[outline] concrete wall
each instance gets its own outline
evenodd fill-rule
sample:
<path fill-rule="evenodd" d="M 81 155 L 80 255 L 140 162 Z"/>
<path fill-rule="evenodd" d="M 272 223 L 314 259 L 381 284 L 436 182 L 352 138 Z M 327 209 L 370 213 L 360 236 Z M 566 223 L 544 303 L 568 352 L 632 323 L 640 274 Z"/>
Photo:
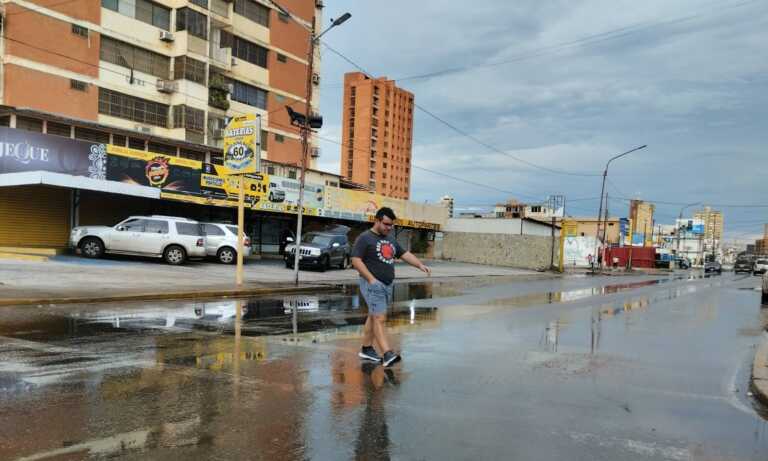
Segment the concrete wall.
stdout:
<path fill-rule="evenodd" d="M 502 219 L 496 218 L 487 219 L 481 218 L 450 218 L 443 230 L 449 232 L 484 233 L 488 234 L 527 235 L 551 236 L 551 226 L 530 221 L 531 220 L 523 220 L 521 229 L 521 219 L 517 218 Z M 559 229 L 555 229 L 555 236 L 559 236 Z"/>
<path fill-rule="evenodd" d="M 553 250 L 551 237 L 538 236 L 458 232 L 444 232 L 440 241 L 435 240 L 434 253 L 435 258 L 464 262 L 531 269 L 545 269 L 550 267 L 551 257 Z M 555 238 L 554 243 L 554 264 L 557 265 L 559 260 L 559 239 Z"/>

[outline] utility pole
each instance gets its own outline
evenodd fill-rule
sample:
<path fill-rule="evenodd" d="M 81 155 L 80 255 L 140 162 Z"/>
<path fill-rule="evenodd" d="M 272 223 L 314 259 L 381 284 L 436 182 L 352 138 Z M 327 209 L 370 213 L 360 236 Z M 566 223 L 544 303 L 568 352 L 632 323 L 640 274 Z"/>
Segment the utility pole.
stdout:
<path fill-rule="evenodd" d="M 305 179 L 306 175 L 306 164 L 309 153 L 309 137 L 311 130 L 310 122 L 312 118 L 311 111 L 311 102 L 313 93 L 312 82 L 314 63 L 315 45 L 323 35 L 333 28 L 342 24 L 351 17 L 351 13 L 345 13 L 337 19 L 332 21 L 331 25 L 324 31 L 316 35 L 316 24 L 313 15 L 312 26 L 308 27 L 296 19 L 293 14 L 275 1 L 271 1 L 280 11 L 309 32 L 308 53 L 307 59 L 308 65 L 306 83 L 306 94 L 304 118 L 300 128 L 302 144 L 302 152 L 300 164 L 300 174 L 299 195 L 297 207 L 297 225 L 294 246 L 295 250 L 294 259 L 294 282 L 297 286 L 299 282 L 299 265 L 302 236 Z"/>
<path fill-rule="evenodd" d="M 609 167 L 611 162 L 617 159 L 635 151 L 643 149 L 647 147 L 647 145 L 643 145 L 630 150 L 617 155 L 609 159 L 607 163 L 603 172 L 603 176 L 601 189 L 599 211 L 597 216 L 598 224 L 596 234 L 597 240 L 596 244 L 599 245 L 600 235 L 600 221 L 603 211 L 603 199 L 605 192 L 605 185 Z M 594 253 L 597 254 L 597 248 Z"/>

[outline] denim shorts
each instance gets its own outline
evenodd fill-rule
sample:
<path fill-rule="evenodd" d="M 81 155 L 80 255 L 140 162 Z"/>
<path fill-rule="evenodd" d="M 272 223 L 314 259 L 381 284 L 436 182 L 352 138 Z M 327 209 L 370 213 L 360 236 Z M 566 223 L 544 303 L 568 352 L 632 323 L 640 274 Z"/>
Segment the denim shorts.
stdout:
<path fill-rule="evenodd" d="M 372 284 L 363 278 L 360 278 L 359 285 L 360 293 L 365 300 L 369 310 L 369 315 L 382 315 L 386 313 L 388 307 L 393 301 L 393 284 L 386 285 L 378 281 Z"/>

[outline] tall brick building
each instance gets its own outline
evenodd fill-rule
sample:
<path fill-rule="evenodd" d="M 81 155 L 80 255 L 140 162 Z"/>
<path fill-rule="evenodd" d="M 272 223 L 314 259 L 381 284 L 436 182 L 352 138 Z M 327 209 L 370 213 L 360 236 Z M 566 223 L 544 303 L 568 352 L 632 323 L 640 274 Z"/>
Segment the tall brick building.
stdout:
<path fill-rule="evenodd" d="M 221 146 L 221 131 L 227 117 L 249 113 L 262 115 L 262 157 L 276 162 L 297 164 L 300 160 L 301 146 L 297 129 L 291 126 L 284 105 L 291 104 L 303 113 L 307 64 L 308 30 L 264 0 L 41 0 L 9 0 L 3 3 L 0 49 L 2 82 L 0 96 L 1 105 L 33 109 L 134 132 L 135 136 L 118 136 L 50 123 L 43 124 L 18 116 L 16 128 L 121 145 L 200 160 L 215 161 Z M 320 22 L 322 0 L 283 0 L 282 4 L 305 26 Z M 172 141 L 192 143 L 196 148 L 181 148 Z M 320 91 L 315 91 L 312 103 L 316 109 Z M 313 161 L 320 151 L 312 148 Z M 312 80 L 319 84 L 317 73 Z"/>
<path fill-rule="evenodd" d="M 347 73 L 344 80 L 343 122 L 342 129 L 341 176 L 355 182 L 367 185 L 377 193 L 394 198 L 409 199 L 410 193 L 414 98 L 413 94 L 395 86 L 395 82 L 384 77 L 372 79 L 361 73 Z"/>

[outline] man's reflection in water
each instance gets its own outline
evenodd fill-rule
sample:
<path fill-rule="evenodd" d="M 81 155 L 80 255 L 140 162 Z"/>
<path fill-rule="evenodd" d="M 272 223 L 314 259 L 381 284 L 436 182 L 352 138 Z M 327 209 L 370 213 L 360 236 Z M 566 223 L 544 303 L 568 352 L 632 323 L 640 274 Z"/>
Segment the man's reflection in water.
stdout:
<path fill-rule="evenodd" d="M 363 386 L 365 408 L 362 413 L 355 449 L 355 460 L 389 460 L 389 437 L 383 398 L 384 400 L 384 386 L 394 386 L 398 384 L 392 370 L 375 363 L 363 363 L 360 368 L 366 379 Z"/>

